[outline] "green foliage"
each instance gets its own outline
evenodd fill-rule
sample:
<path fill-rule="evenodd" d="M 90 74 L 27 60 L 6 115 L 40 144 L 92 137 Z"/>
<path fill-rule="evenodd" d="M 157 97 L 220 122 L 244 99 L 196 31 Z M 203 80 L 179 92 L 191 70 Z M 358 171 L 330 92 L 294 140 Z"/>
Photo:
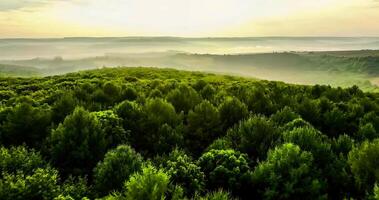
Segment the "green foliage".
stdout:
<path fill-rule="evenodd" d="M 225 138 L 221 138 L 214 140 L 212 144 L 208 146 L 207 151 L 214 149 L 217 150 L 221 150 L 232 149 L 233 144 L 232 143 L 228 138 L 224 137 Z"/>
<path fill-rule="evenodd" d="M 105 195 L 114 190 L 121 190 L 125 181 L 128 180 L 129 176 L 135 172 L 137 172 L 141 169 L 143 162 L 143 158 L 133 149 L 129 146 L 125 145 L 120 145 L 115 149 L 111 150 L 106 153 L 103 161 L 98 163 L 94 171 L 94 185 L 97 192 L 101 195 Z"/>
<path fill-rule="evenodd" d="M 61 194 L 65 194 L 65 198 L 71 199 L 69 198 L 76 199 L 81 199 L 85 200 L 86 198 L 87 197 L 91 195 L 92 191 L 90 187 L 88 186 L 88 182 L 86 178 L 79 177 L 75 177 L 69 176 L 63 183 L 61 186 Z"/>
<path fill-rule="evenodd" d="M 134 199 L 153 200 L 160 200 L 165 199 L 167 193 L 169 189 L 169 185 L 170 177 L 166 173 L 151 166 L 147 166 L 142 168 L 142 172 L 132 175 L 129 180 L 125 184 L 125 193 L 126 199 L 130 200 Z"/>
<path fill-rule="evenodd" d="M 171 126 L 176 126 L 179 122 L 179 116 L 176 114 L 175 109 L 171 104 L 162 99 L 157 98 L 155 99 L 149 99 L 146 104 L 144 108 L 144 112 L 146 113 L 147 117 L 147 121 L 153 126 L 158 126 L 163 124 L 167 124 Z"/>
<path fill-rule="evenodd" d="M 246 105 L 236 98 L 232 97 L 233 98 L 228 98 L 220 105 L 219 110 L 220 114 L 221 122 L 223 125 L 224 130 L 225 130 L 237 123 L 248 115 L 248 110 Z"/>
<path fill-rule="evenodd" d="M 208 84 L 209 85 L 207 85 L 201 89 L 203 90 L 200 91 L 200 93 L 203 98 L 204 99 L 209 100 L 213 100 L 213 98 L 216 92 L 216 90 L 213 86 Z"/>
<path fill-rule="evenodd" d="M 237 151 L 231 149 L 223 150 L 215 150 L 213 149 L 208 152 L 204 153 L 198 160 L 199 165 L 206 176 L 206 184 L 207 188 L 212 190 L 220 188 L 237 192 L 241 190 L 244 184 L 243 180 L 248 176 L 249 168 L 248 162 L 246 154 L 243 154 Z"/>
<path fill-rule="evenodd" d="M 371 142 L 367 141 L 363 142 L 362 144 L 358 146 L 353 148 L 349 154 L 348 159 L 348 163 L 349 163 L 359 189 L 369 191 L 373 188 L 375 182 L 379 181 L 379 168 L 377 167 L 379 164 L 379 139 L 376 139 Z"/>
<path fill-rule="evenodd" d="M 347 156 L 347 155 L 353 147 L 353 146 L 355 142 L 352 138 L 347 135 L 341 135 L 337 138 L 332 140 L 331 143 L 333 151 L 334 152 L 338 155 L 338 154 L 342 154 L 343 156 Z"/>
<path fill-rule="evenodd" d="M 4 173 L 13 174 L 18 173 L 16 172 L 21 172 L 25 174 L 30 174 L 37 168 L 41 168 L 47 165 L 47 164 L 39 153 L 33 150 L 29 150 L 24 146 L 20 146 L 18 147 L 12 147 L 9 149 L 2 147 L 0 149 L 0 171 Z"/>
<path fill-rule="evenodd" d="M 309 128 L 313 128 L 313 127 L 310 123 L 306 121 L 301 118 L 297 118 L 289 122 L 282 127 L 282 129 L 286 131 L 290 131 L 297 128 L 307 127 Z"/>
<path fill-rule="evenodd" d="M 325 158 L 330 151 L 331 147 L 327 140 L 327 137 L 320 132 L 313 128 L 306 127 L 302 127 L 300 128 L 296 128 L 290 131 L 284 132 L 283 135 L 283 139 L 284 143 L 292 143 L 297 145 L 303 150 L 311 152 L 311 153 L 318 159 L 316 160 Z"/>
<path fill-rule="evenodd" d="M 219 113 L 217 108 L 213 106 L 210 102 L 206 100 L 195 106 L 194 110 L 189 112 L 188 117 L 188 138 L 197 138 L 196 142 L 192 141 L 190 146 L 192 151 L 198 153 L 202 152 L 213 140 L 220 136 L 222 125 L 221 127 Z"/>
<path fill-rule="evenodd" d="M 277 124 L 281 126 L 286 124 L 296 119 L 300 118 L 300 116 L 296 113 L 291 110 L 292 109 L 288 107 L 284 107 L 284 108 L 276 112 L 275 114 L 271 115 L 271 120 Z"/>
<path fill-rule="evenodd" d="M 306 151 L 302 151 L 299 147 L 290 143 L 288 143 L 269 151 L 267 160 L 259 164 L 253 172 L 253 181 L 258 190 L 259 198 L 266 199 L 306 199 L 310 198 L 318 199 L 326 196 L 322 193 L 322 186 L 319 180 L 315 176 L 315 172 L 313 166 L 313 158 L 312 154 Z"/>
<path fill-rule="evenodd" d="M 375 184 L 374 191 L 373 199 L 378 200 L 379 200 L 379 188 L 377 184 Z"/>
<path fill-rule="evenodd" d="M 90 173 L 96 164 L 103 156 L 105 152 L 106 144 L 105 135 L 101 127 L 99 120 L 92 114 L 82 108 L 78 107 L 72 114 L 66 117 L 63 123 L 59 125 L 57 129 L 53 130 L 50 138 L 51 148 L 51 158 L 54 165 L 59 167 L 62 170 L 63 174 L 85 175 Z"/>
<path fill-rule="evenodd" d="M 129 137 L 129 132 L 125 131 L 122 125 L 122 119 L 116 115 L 114 111 L 112 110 L 104 110 L 106 111 L 101 111 L 95 112 L 93 113 L 99 121 L 101 125 L 101 127 L 105 135 L 108 148 L 109 147 L 116 147 L 117 145 L 127 143 L 128 140 L 130 136 Z"/>
<path fill-rule="evenodd" d="M 192 158 L 187 155 L 182 151 L 176 149 L 170 153 L 162 165 L 166 172 L 171 178 L 170 180 L 176 185 L 180 185 L 184 188 L 186 196 L 190 196 L 197 192 L 202 192 L 204 188 L 204 174 L 201 170 L 199 166 L 192 160 Z"/>
<path fill-rule="evenodd" d="M 132 101 L 137 99 L 139 94 L 138 93 L 134 88 L 130 87 L 125 87 L 127 88 L 123 88 L 121 92 L 121 98 L 123 99 Z"/>
<path fill-rule="evenodd" d="M 140 125 L 141 121 L 143 118 L 143 114 L 141 106 L 137 103 L 126 100 L 122 102 L 115 107 L 115 112 L 122 120 L 123 126 L 125 130 L 129 130 L 132 132 L 131 139 L 135 138 L 133 136 L 137 136 L 138 133 L 141 128 Z"/>
<path fill-rule="evenodd" d="M 54 198 L 53 200 L 76 200 L 70 196 L 59 195 L 59 196 Z"/>
<path fill-rule="evenodd" d="M 268 150 L 273 147 L 278 143 L 279 138 L 279 134 L 274 124 L 268 119 L 264 117 L 259 116 L 255 116 L 243 121 L 242 121 L 236 126 L 229 130 L 227 134 L 227 138 L 233 143 L 233 147 L 244 153 L 247 153 L 252 160 L 259 159 L 261 160 L 265 158 Z"/>
<path fill-rule="evenodd" d="M 368 140 L 372 140 L 376 138 L 378 138 L 379 134 L 376 132 L 375 128 L 372 123 L 369 123 L 365 124 L 360 124 L 359 129 L 356 134 L 355 138 L 360 141 Z"/>
<path fill-rule="evenodd" d="M 45 169 L 39 168 L 29 175 L 24 174 L 21 172 L 14 174 L 3 173 L 3 179 L 0 180 L 0 199 L 6 200 L 25 199 L 38 200 L 36 199 L 49 200 L 59 195 L 60 189 L 58 183 L 58 171 L 49 168 Z"/>
<path fill-rule="evenodd" d="M 2 125 L 1 138 L 1 143 L 4 145 L 19 145 L 25 142 L 28 146 L 35 147 L 39 147 L 48 134 L 48 127 L 51 122 L 51 114 L 49 109 L 45 107 L 34 107 L 28 103 L 22 103 L 17 105 L 7 114 L 5 122 L 4 121 Z"/>
<path fill-rule="evenodd" d="M 341 88 L 319 85 L 313 86 L 291 85 L 280 82 L 265 81 L 195 72 L 148 68 L 106 68 L 50 77 L 30 78 L 0 78 L 0 168 L 3 193 L 6 197 L 40 199 L 79 199 L 106 196 L 102 199 L 126 199 L 129 190 L 121 185 L 136 171 L 132 195 L 151 195 L 156 185 L 156 192 L 152 198 L 183 199 L 186 194 L 188 198 L 231 199 L 231 195 L 221 192 L 214 194 L 208 192 L 222 188 L 238 199 L 266 198 L 289 199 L 314 199 L 326 197 L 332 199 L 355 199 L 374 198 L 374 185 L 377 181 L 377 134 L 379 130 L 379 95 L 375 93 L 363 93 L 358 87 Z M 158 165 L 163 169 L 143 174 L 139 169 L 142 161 L 162 157 Z M 39 191 L 48 191 L 41 196 L 37 191 L 27 192 L 32 185 L 44 185 L 35 179 L 37 170 L 49 186 Z M 59 170 L 62 177 L 48 178 L 58 172 L 50 168 L 48 161 Z M 109 151 L 104 159 L 104 154 L 111 148 L 116 148 Z M 176 149 L 184 149 L 186 154 Z M 23 184 L 33 179 L 33 183 Z M 120 144 L 123 150 L 116 149 Z"/>
<path fill-rule="evenodd" d="M 182 111 L 186 113 L 199 103 L 201 99 L 199 95 L 192 87 L 185 85 L 180 85 L 178 88 L 172 91 L 167 95 L 167 99 L 175 108 L 178 112 Z"/>
<path fill-rule="evenodd" d="M 142 125 L 144 134 L 141 142 L 137 143 L 143 148 L 149 150 L 149 152 L 161 153 L 165 153 L 170 152 L 175 145 L 180 144 L 183 140 L 183 135 L 181 125 L 181 116 L 176 113 L 174 107 L 169 103 L 162 99 L 149 99 L 146 104 L 144 108 L 144 113 L 145 118 Z"/>
<path fill-rule="evenodd" d="M 78 103 L 72 93 L 63 93 L 54 103 L 52 106 L 52 117 L 54 122 L 59 123 L 64 120 L 64 118 L 72 112 L 75 108 Z"/>
<path fill-rule="evenodd" d="M 221 190 L 220 189 L 219 191 L 208 193 L 203 197 L 198 197 L 194 199 L 196 200 L 231 200 L 233 199 L 229 193 L 227 192 L 225 192 Z"/>

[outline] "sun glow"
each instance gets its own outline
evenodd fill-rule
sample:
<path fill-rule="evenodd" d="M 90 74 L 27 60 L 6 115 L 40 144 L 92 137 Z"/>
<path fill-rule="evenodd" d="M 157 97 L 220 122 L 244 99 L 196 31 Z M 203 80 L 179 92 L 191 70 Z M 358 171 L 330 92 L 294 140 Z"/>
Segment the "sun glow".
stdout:
<path fill-rule="evenodd" d="M 261 36 L 284 35 L 328 35 L 332 36 L 379 35 L 379 3 L 372 0 L 323 0 L 315 1 L 307 0 L 303 1 L 293 0 L 168 0 L 106 0 L 92 1 L 87 0 L 19 1 L 24 4 L 16 5 L 17 0 L 3 0 L 0 4 L 0 37 L 49 37 L 72 36 L 120 36 L 143 35 L 162 35 L 195 37 L 204 36 Z M 6 1 L 14 3 L 8 5 Z M 365 19 L 365 23 L 360 22 Z"/>

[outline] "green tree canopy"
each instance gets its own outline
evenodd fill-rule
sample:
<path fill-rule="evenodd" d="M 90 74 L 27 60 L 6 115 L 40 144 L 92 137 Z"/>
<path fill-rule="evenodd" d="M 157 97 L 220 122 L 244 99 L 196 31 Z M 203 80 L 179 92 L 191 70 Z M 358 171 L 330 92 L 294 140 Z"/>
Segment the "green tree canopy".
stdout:
<path fill-rule="evenodd" d="M 194 110 L 189 112 L 188 117 L 188 138 L 197 138 L 196 142 L 192 140 L 190 145 L 191 149 L 195 152 L 200 152 L 204 150 L 213 140 L 220 136 L 222 128 L 220 121 L 219 113 L 217 108 L 212 105 L 209 101 L 206 100 L 195 106 Z"/>
<path fill-rule="evenodd" d="M 348 162 L 354 175 L 357 184 L 360 189 L 369 191 L 373 189 L 375 182 L 379 181 L 379 139 L 376 139 L 370 142 L 368 141 L 363 142 L 362 144 L 358 146 L 353 148 L 349 154 L 348 158 Z"/>
<path fill-rule="evenodd" d="M 167 95 L 167 99 L 175 108 L 178 112 L 182 112 L 182 111 L 186 113 L 190 110 L 201 101 L 201 98 L 197 92 L 192 87 L 185 85 L 180 85 L 179 87 L 173 90 Z"/>
<path fill-rule="evenodd" d="M 128 180 L 129 176 L 135 172 L 138 172 L 141 168 L 143 163 L 143 159 L 140 154 L 136 153 L 130 146 L 124 145 L 120 145 L 115 149 L 108 151 L 105 155 L 104 160 L 98 163 L 94 170 L 94 181 L 95 189 L 103 196 L 114 190 L 121 190 L 125 181 Z"/>
<path fill-rule="evenodd" d="M 322 191 L 322 185 L 315 175 L 315 170 L 313 167 L 313 157 L 311 153 L 306 151 L 302 151 L 299 146 L 287 142 L 286 144 L 269 151 L 267 159 L 259 164 L 253 172 L 253 182 L 258 192 L 258 198 L 267 199 L 318 199 L 326 197 Z"/>
<path fill-rule="evenodd" d="M 218 150 L 212 149 L 201 156 L 198 161 L 199 165 L 206 176 L 206 185 L 208 189 L 213 190 L 217 189 L 222 188 L 226 190 L 230 190 L 237 193 L 241 191 L 243 187 L 244 180 L 248 174 L 250 168 L 248 164 L 247 155 L 231 149 L 223 150 Z"/>
<path fill-rule="evenodd" d="M 167 157 L 162 164 L 162 166 L 171 178 L 170 180 L 175 184 L 183 187 L 187 196 L 191 196 L 196 192 L 202 192 L 204 188 L 204 180 L 205 176 L 201 169 L 192 159 L 192 158 L 187 155 L 182 151 L 176 149 L 170 153 Z"/>
<path fill-rule="evenodd" d="M 99 121 L 94 115 L 78 106 L 72 114 L 66 117 L 63 123 L 59 125 L 56 129 L 52 131 L 50 140 L 51 146 L 51 158 L 55 166 L 59 167 L 65 175 L 69 174 L 80 175 L 89 174 L 98 161 L 102 158 L 106 150 L 106 144 L 105 135 L 102 129 Z"/>
<path fill-rule="evenodd" d="M 248 116 L 248 110 L 246 105 L 236 98 L 234 97 L 230 97 L 225 100 L 219 107 L 220 116 L 221 122 L 223 125 L 224 130 L 225 130 L 231 127 L 238 122 Z"/>
<path fill-rule="evenodd" d="M 226 137 L 233 143 L 233 147 L 239 150 L 244 153 L 248 154 L 250 158 L 254 160 L 259 159 L 261 160 L 266 158 L 266 155 L 269 149 L 275 146 L 278 142 L 280 136 L 278 131 L 273 123 L 268 119 L 264 117 L 259 116 L 255 116 L 243 121 L 242 121 L 236 126 L 229 130 Z"/>

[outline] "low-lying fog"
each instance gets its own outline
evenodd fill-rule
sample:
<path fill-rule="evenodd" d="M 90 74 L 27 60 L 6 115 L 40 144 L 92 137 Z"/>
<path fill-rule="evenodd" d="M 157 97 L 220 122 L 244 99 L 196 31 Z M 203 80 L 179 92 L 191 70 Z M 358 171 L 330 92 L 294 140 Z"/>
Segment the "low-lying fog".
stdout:
<path fill-rule="evenodd" d="M 261 37 L 239 38 L 188 38 L 166 37 L 127 37 L 123 38 L 73 38 L 51 39 L 0 39 L 0 60 L 29 59 L 38 57 L 43 58 L 52 58 L 58 56 L 62 57 L 66 59 L 100 56 L 113 53 L 137 53 L 156 52 L 177 51 L 190 53 L 211 54 L 229 54 L 248 53 L 271 52 L 294 51 L 324 51 L 347 50 L 374 49 L 379 49 L 379 38 L 347 38 L 325 37 Z"/>
<path fill-rule="evenodd" d="M 263 79 L 283 81 L 291 83 L 308 84 L 329 84 L 333 86 L 348 86 L 357 85 L 366 90 L 378 90 L 376 85 L 379 78 L 379 51 L 362 51 L 362 49 L 379 49 L 379 38 L 301 38 L 297 37 L 287 38 L 280 37 L 260 38 L 182 38 L 162 37 L 158 38 L 140 37 L 128 37 L 126 38 L 75 38 L 53 39 L 0 39 L 0 65 L 3 75 L 8 75 L 12 73 L 16 75 L 25 74 L 53 75 L 106 66 L 110 67 L 123 66 L 165 67 L 185 70 L 215 72 L 220 73 L 247 76 Z M 320 51 L 335 51 L 325 53 Z"/>

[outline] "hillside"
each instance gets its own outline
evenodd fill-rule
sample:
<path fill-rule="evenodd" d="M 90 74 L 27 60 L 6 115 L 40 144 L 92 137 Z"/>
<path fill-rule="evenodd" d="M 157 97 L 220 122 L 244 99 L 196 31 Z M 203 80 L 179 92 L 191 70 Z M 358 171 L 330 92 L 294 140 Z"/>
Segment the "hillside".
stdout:
<path fill-rule="evenodd" d="M 268 80 L 284 81 L 289 83 L 304 84 L 312 85 L 317 84 L 330 85 L 334 87 L 350 87 L 357 84 L 363 91 L 379 92 L 377 85 L 379 76 L 379 56 L 376 55 L 378 51 L 370 51 L 313 52 L 262 53 L 258 54 L 235 54 L 225 55 L 203 54 L 193 54 L 174 51 L 164 52 L 160 52 L 124 54 L 111 53 L 104 56 L 92 57 L 77 59 L 65 59 L 58 57 L 51 59 L 41 59 L 43 58 L 25 60 L 1 61 L 12 65 L 21 65 L 38 67 L 40 74 L 47 75 L 54 75 L 77 71 L 81 70 L 94 69 L 104 66 L 150 66 L 164 68 L 172 68 L 184 70 L 193 70 L 226 74 L 231 74 Z"/>
<path fill-rule="evenodd" d="M 362 92 L 358 87 L 338 88 L 317 85 L 313 86 L 299 85 L 207 73 L 151 68 L 104 68 L 61 75 L 32 78 L 10 78 L 0 77 L 0 139 L 1 143 L 0 166 L 0 199 L 81 199 L 85 197 L 91 199 L 155 199 L 242 199 L 355 199 L 374 198 L 379 192 L 376 184 L 379 180 L 377 165 L 379 146 L 379 94 Z"/>
<path fill-rule="evenodd" d="M 6 64 L 0 64 L 0 76 L 5 77 L 13 76 L 24 77 L 36 76 L 41 75 L 39 70 L 37 68 L 31 67 L 22 66 L 18 65 Z"/>

